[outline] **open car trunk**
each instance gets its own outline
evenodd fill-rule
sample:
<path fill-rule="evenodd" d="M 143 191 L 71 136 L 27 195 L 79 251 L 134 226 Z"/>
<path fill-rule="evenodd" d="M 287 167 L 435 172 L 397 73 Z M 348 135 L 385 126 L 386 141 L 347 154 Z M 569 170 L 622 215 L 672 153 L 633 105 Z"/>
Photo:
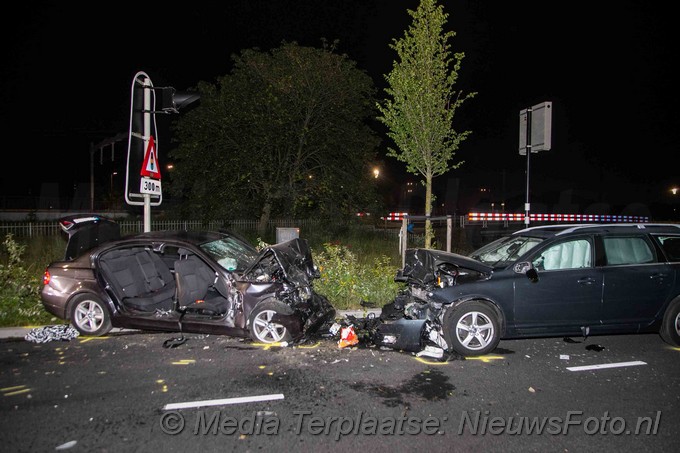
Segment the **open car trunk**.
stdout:
<path fill-rule="evenodd" d="M 77 257 L 99 245 L 120 238 L 120 226 L 113 220 L 97 215 L 91 215 L 87 216 L 79 215 L 74 215 L 61 218 L 59 224 L 68 237 L 64 260 L 71 260 Z"/>

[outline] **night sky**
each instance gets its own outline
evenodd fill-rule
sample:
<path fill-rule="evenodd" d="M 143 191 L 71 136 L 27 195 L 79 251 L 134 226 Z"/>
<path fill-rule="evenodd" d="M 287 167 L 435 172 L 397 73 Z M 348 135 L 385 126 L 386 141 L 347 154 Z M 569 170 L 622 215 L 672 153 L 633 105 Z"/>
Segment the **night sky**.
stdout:
<path fill-rule="evenodd" d="M 552 150 L 531 155 L 531 200 L 548 205 L 581 203 L 579 210 L 600 201 L 624 210 L 636 204 L 652 208 L 673 203 L 669 188 L 680 182 L 675 165 L 678 139 L 678 93 L 673 61 L 676 56 L 671 12 L 655 2 L 529 1 L 487 1 L 449 0 L 441 2 L 449 16 L 448 28 L 456 33 L 452 50 L 466 53 L 455 89 L 478 92 L 454 117 L 454 128 L 473 131 L 455 156 L 466 163 L 435 181 L 442 194 L 452 178 L 460 181 L 458 195 L 464 208 L 486 201 L 474 197 L 478 187 L 491 190 L 487 201 L 508 201 L 508 206 L 524 202 L 526 159 L 518 154 L 519 110 L 548 100 L 553 103 Z M 339 41 L 339 49 L 371 75 L 382 97 L 385 78 L 396 56 L 388 43 L 402 36 L 411 19 L 406 10 L 417 8 L 418 0 L 231 0 L 227 2 L 205 2 L 196 0 L 174 8 L 163 2 L 112 2 L 95 6 L 90 2 L 28 2 L 17 4 L 13 13 L 5 13 L 0 82 L 3 105 L 0 111 L 5 160 L 2 171 L 2 196 L 37 195 L 43 182 L 58 182 L 66 188 L 89 181 L 89 145 L 128 130 L 131 81 L 138 71 L 147 72 L 155 86 L 170 86 L 186 91 L 201 81 L 211 82 L 230 71 L 232 54 L 253 46 L 267 51 L 285 40 L 318 47 L 322 38 Z M 400 185 L 406 180 L 402 164 L 385 157 L 385 183 Z M 160 135 L 158 149 L 162 164 L 171 139 Z"/>

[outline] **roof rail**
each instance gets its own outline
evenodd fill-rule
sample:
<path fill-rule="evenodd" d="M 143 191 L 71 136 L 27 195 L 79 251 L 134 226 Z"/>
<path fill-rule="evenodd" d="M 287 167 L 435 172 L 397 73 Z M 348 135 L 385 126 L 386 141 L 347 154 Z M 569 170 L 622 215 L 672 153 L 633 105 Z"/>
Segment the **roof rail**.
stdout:
<path fill-rule="evenodd" d="M 519 234 L 535 230 L 559 230 L 556 235 L 566 234 L 583 229 L 596 228 L 629 228 L 633 227 L 639 229 L 668 228 L 676 228 L 680 229 L 680 224 L 664 223 L 601 223 L 597 224 L 562 224 L 528 227 L 514 233 Z"/>

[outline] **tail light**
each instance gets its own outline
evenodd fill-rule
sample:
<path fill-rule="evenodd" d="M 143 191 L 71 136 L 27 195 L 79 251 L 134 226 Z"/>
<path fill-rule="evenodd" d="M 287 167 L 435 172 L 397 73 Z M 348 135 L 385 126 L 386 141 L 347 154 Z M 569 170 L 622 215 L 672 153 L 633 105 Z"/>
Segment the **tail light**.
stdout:
<path fill-rule="evenodd" d="M 51 277 L 49 270 L 46 269 L 44 272 L 43 277 L 43 284 L 45 285 L 49 284 Z"/>

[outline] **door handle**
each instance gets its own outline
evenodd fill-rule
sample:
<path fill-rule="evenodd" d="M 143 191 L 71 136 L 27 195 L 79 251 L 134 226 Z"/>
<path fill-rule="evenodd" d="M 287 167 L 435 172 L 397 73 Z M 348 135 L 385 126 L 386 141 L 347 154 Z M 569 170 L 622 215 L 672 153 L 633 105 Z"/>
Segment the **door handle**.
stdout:
<path fill-rule="evenodd" d="M 591 277 L 585 277 L 577 280 L 579 284 L 590 285 L 595 283 L 595 279 Z"/>
<path fill-rule="evenodd" d="M 653 279 L 660 280 L 666 277 L 666 274 L 662 273 L 658 273 L 656 274 L 650 275 L 650 278 Z"/>

